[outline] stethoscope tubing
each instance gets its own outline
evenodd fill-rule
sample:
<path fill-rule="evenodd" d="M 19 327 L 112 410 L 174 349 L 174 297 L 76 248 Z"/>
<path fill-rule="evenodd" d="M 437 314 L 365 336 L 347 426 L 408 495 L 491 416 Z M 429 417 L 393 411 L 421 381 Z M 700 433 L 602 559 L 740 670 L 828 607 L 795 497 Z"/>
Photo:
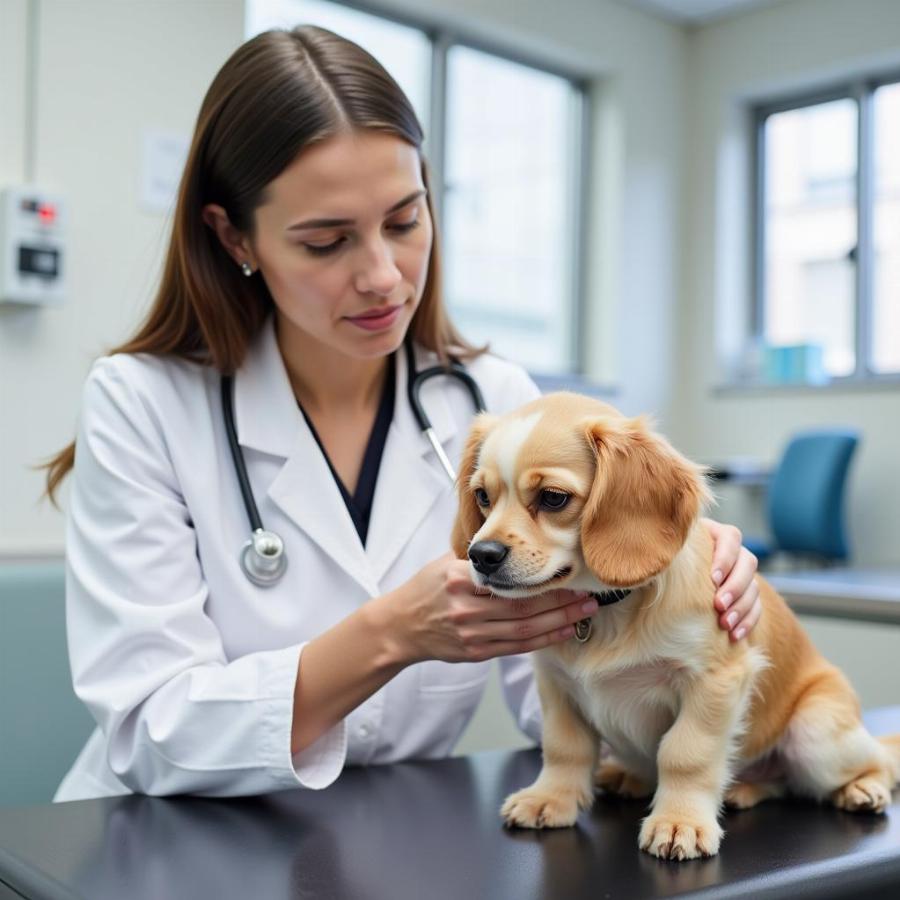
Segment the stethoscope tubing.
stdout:
<path fill-rule="evenodd" d="M 437 376 L 453 377 L 460 381 L 466 388 L 471 396 L 476 413 L 485 411 L 486 405 L 478 384 L 458 361 L 452 360 L 448 366 L 434 366 L 420 372 L 416 370 L 414 351 L 411 340 L 406 340 L 405 345 L 408 375 L 407 386 L 407 395 L 409 403 L 421 431 L 429 441 L 451 482 L 456 482 L 456 473 L 437 436 L 421 401 L 421 389 L 426 381 Z"/>
<path fill-rule="evenodd" d="M 234 419 L 233 394 L 233 378 L 228 375 L 223 375 L 220 382 L 223 411 L 228 442 L 245 508 L 247 513 L 252 531 L 257 531 L 263 528 L 260 515 L 252 491 L 244 459 L 238 441 Z"/>

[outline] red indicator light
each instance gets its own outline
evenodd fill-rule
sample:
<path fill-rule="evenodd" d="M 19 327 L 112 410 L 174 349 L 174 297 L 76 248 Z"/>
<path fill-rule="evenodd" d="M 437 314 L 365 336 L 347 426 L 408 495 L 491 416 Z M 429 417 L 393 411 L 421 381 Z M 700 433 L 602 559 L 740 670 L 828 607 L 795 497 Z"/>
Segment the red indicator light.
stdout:
<path fill-rule="evenodd" d="M 52 224 L 55 221 L 57 213 L 55 206 L 51 204 L 40 204 L 38 207 L 38 215 L 41 223 L 48 225 Z"/>

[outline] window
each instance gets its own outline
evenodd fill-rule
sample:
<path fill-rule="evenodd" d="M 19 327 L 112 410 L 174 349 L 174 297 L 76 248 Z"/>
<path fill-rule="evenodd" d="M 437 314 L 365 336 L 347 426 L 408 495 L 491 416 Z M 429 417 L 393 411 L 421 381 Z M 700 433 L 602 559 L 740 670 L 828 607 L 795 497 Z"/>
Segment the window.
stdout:
<path fill-rule="evenodd" d="M 900 82 L 878 88 L 874 93 L 873 133 L 875 158 L 873 196 L 873 242 L 872 315 L 873 319 L 872 368 L 877 373 L 900 371 Z"/>
<path fill-rule="evenodd" d="M 451 34 L 406 21 L 401 23 L 356 7 L 322 0 L 253 0 L 247 4 L 247 36 L 269 28 L 309 23 L 326 27 L 357 42 L 382 62 L 411 99 L 427 135 L 425 149 L 434 177 L 435 204 L 441 223 L 445 296 L 451 316 L 466 337 L 476 343 L 490 342 L 493 351 L 526 365 L 534 373 L 569 376 L 584 369 L 579 346 L 580 324 L 579 179 L 582 163 L 584 124 L 583 87 L 570 77 L 478 48 Z"/>
<path fill-rule="evenodd" d="M 765 349 L 762 365 L 765 381 L 859 380 L 900 373 L 900 344 L 890 337 L 900 329 L 900 83 L 845 88 L 820 97 L 757 109 L 757 278 L 754 332 Z"/>
<path fill-rule="evenodd" d="M 539 372 L 559 374 L 572 370 L 575 316 L 572 274 L 574 270 L 570 151 L 577 113 L 577 94 L 569 80 L 463 46 L 451 47 L 447 64 L 448 95 L 446 136 L 444 242 L 446 254 L 446 286 L 453 316 L 465 334 L 477 342 L 489 341 L 500 355 L 517 358 Z"/>

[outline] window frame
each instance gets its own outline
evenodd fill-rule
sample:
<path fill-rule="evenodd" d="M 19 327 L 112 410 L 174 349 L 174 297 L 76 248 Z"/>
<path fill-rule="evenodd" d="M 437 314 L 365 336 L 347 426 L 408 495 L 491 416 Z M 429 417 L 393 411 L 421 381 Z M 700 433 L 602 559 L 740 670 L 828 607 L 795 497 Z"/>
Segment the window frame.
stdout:
<path fill-rule="evenodd" d="M 549 375 L 531 371 L 539 384 L 566 384 L 570 389 L 596 393 L 600 387 L 589 384 L 586 377 L 588 355 L 586 286 L 587 278 L 587 256 L 585 252 L 585 237 L 588 221 L 587 197 L 591 195 L 590 184 L 592 79 L 586 72 L 563 66 L 517 48 L 488 39 L 472 31 L 394 10 L 387 10 L 368 0 L 327 0 L 333 3 L 422 32 L 431 43 L 432 57 L 428 120 L 425 124 L 426 138 L 424 147 L 432 180 L 432 200 L 439 232 L 443 231 L 443 217 L 445 188 L 447 65 L 449 50 L 454 46 L 462 46 L 565 79 L 573 89 L 574 107 L 569 145 L 571 179 L 566 186 L 570 211 L 570 239 L 572 267 L 569 280 L 568 311 L 571 317 L 571 336 L 568 350 L 571 372 Z"/>
<path fill-rule="evenodd" d="M 874 95 L 879 87 L 900 83 L 900 70 L 842 81 L 820 89 L 753 104 L 750 109 L 752 124 L 752 245 L 751 300 L 748 326 L 750 339 L 761 345 L 765 335 L 765 251 L 766 225 L 765 194 L 766 162 L 764 132 L 766 121 L 773 114 L 805 108 L 841 99 L 853 99 L 857 108 L 857 162 L 856 185 L 857 237 L 854 274 L 855 368 L 849 375 L 830 376 L 823 385 L 807 385 L 766 383 L 765 387 L 822 389 L 827 387 L 900 383 L 900 372 L 875 372 L 872 367 L 872 337 L 874 302 L 872 290 L 873 274 L 874 161 L 875 157 L 873 122 Z"/>

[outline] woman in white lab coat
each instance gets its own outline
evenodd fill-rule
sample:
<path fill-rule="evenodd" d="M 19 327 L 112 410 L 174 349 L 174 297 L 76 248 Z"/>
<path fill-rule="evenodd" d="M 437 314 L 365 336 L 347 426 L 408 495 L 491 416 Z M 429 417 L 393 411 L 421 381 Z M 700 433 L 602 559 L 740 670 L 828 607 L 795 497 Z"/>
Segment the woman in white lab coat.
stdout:
<path fill-rule="evenodd" d="M 491 658 L 500 658 L 506 700 L 524 732 L 539 739 L 540 711 L 525 652 L 572 636 L 572 624 L 596 608 L 587 596 L 559 590 L 515 604 L 475 592 L 464 562 L 448 552 L 456 495 L 406 401 L 405 335 L 412 335 L 418 368 L 462 358 L 493 412 L 502 413 L 534 397 L 538 390 L 521 368 L 469 346 L 450 325 L 441 298 L 439 257 L 420 127 L 406 97 L 378 63 L 355 45 L 321 29 L 260 34 L 233 53 L 204 98 L 182 181 L 163 279 L 148 317 L 130 342 L 95 364 L 86 381 L 77 439 L 49 466 L 50 495 L 74 463 L 67 536 L 67 625 L 74 686 L 99 725 L 55 795 L 58 801 L 124 793 L 234 795 L 331 784 L 345 765 L 448 755 L 479 702 Z M 261 588 L 246 578 L 238 559 L 250 528 L 226 437 L 220 388 L 220 374 L 233 374 L 237 437 L 262 522 L 283 538 L 289 563 L 279 583 Z M 754 558 L 741 548 L 738 530 L 709 523 L 715 539 L 720 622 L 738 640 L 759 616 Z M 455 381 L 434 378 L 421 395 L 448 458 L 458 460 L 473 411 L 471 398 Z"/>

